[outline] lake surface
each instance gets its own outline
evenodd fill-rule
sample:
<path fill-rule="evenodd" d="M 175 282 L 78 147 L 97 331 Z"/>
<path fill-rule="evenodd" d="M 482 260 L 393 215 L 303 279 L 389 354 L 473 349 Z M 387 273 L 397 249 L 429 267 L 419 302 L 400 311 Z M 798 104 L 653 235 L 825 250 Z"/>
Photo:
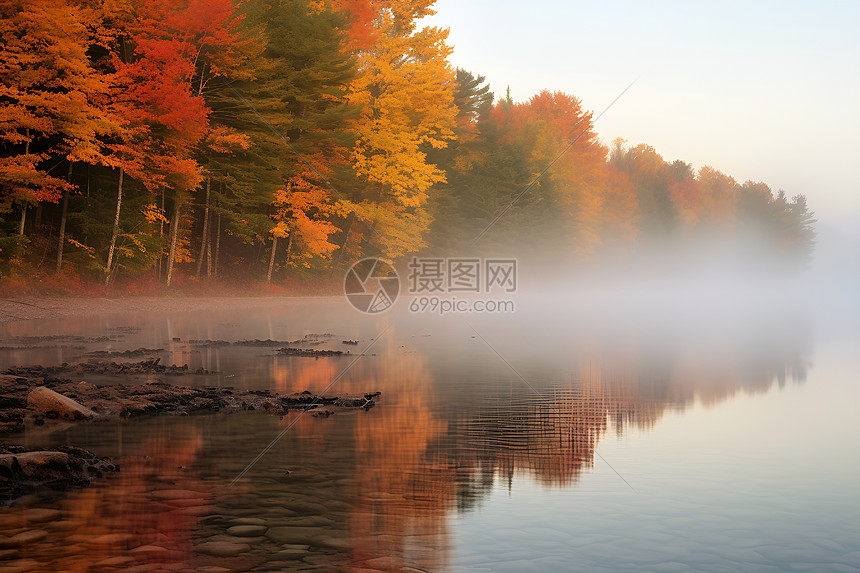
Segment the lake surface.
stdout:
<path fill-rule="evenodd" d="M 123 471 L 54 500 L 29 497 L 0 510 L 0 535 L 38 530 L 30 544 L 0 551 L 10 570 L 132 570 L 633 571 L 860 571 L 860 348 L 855 319 L 823 320 L 813 312 L 756 306 L 711 309 L 705 316 L 682 304 L 671 310 L 591 307 L 558 296 L 551 300 L 520 297 L 515 313 L 503 315 L 414 315 L 403 304 L 382 315 L 366 316 L 352 310 L 343 299 L 273 299 L 268 307 L 243 308 L 228 301 L 206 313 L 131 313 L 11 323 L 0 328 L 0 367 L 74 362 L 93 350 L 161 349 L 162 362 L 212 370 L 218 374 L 169 378 L 172 383 L 292 392 L 308 390 L 330 394 L 382 391 L 378 405 L 368 411 L 340 411 L 327 419 L 294 413 L 283 418 L 252 411 L 82 423 L 54 431 L 2 436 L 2 442 L 38 447 L 70 443 L 119 460 Z M 317 347 L 351 351 L 349 356 L 314 358 L 278 356 L 271 347 L 201 346 L 192 340 L 299 339 L 310 334 L 331 334 Z"/>

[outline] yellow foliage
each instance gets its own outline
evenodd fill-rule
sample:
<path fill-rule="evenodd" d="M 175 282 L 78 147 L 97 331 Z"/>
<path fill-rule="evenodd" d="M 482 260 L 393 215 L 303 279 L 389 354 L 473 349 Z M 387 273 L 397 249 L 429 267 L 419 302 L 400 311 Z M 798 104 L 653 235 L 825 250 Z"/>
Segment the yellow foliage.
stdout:
<path fill-rule="evenodd" d="M 445 182 L 444 172 L 435 165 L 428 163 L 426 152 L 429 148 L 444 148 L 453 137 L 458 111 L 454 103 L 455 74 L 447 60 L 452 50 L 445 42 L 449 30 L 430 26 L 416 31 L 416 20 L 432 12 L 433 0 L 386 0 L 374 6 L 379 7 L 374 45 L 358 54 L 360 72 L 350 88 L 350 102 L 363 110 L 356 126 L 357 141 L 354 151 L 354 167 L 359 176 L 376 185 L 378 196 L 369 198 L 361 205 L 391 232 L 396 243 L 388 248 L 391 252 L 404 254 L 424 244 L 419 235 L 427 228 L 428 216 L 422 211 L 432 184 Z"/>
<path fill-rule="evenodd" d="M 423 208 L 413 209 L 408 209 L 396 204 L 381 204 L 370 202 L 362 202 L 360 211 L 372 219 L 374 228 L 380 237 L 380 245 L 385 257 L 392 260 L 421 249 L 427 246 L 423 236 L 432 221 L 432 217 Z"/>
<path fill-rule="evenodd" d="M 143 208 L 142 212 L 145 218 L 148 223 L 155 223 L 162 222 L 169 225 L 169 221 L 165 215 L 163 210 L 154 203 L 150 203 Z"/>
<path fill-rule="evenodd" d="M 95 249 L 77 241 L 67 236 L 66 239 L 70 244 L 83 250 L 87 254 L 90 259 L 95 259 Z"/>

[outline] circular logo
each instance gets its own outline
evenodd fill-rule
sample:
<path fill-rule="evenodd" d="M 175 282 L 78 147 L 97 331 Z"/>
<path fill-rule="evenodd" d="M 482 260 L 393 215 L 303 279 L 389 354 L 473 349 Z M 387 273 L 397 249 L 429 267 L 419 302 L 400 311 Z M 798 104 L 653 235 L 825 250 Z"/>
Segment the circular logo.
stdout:
<path fill-rule="evenodd" d="M 390 308 L 394 303 L 399 293 L 400 287 L 400 280 L 396 270 L 390 263 L 376 258 L 365 258 L 352 265 L 348 270 L 344 279 L 344 292 L 351 305 L 363 313 L 372 314 L 382 313 Z"/>

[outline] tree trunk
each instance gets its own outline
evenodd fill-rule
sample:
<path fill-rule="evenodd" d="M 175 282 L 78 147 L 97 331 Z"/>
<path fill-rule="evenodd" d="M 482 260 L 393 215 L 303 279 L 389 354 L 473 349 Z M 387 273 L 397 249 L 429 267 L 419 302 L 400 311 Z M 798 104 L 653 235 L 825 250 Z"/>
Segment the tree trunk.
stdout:
<path fill-rule="evenodd" d="M 198 278 L 201 276 L 203 261 L 208 241 L 209 209 L 210 191 L 211 179 L 207 177 L 206 186 L 206 197 L 205 201 L 203 225 L 202 237 L 200 254 L 198 262 L 196 274 Z"/>
<path fill-rule="evenodd" d="M 211 238 L 207 238 L 207 242 L 206 247 L 207 248 L 206 255 L 207 279 L 212 277 L 212 257 Z"/>
<path fill-rule="evenodd" d="M 218 277 L 220 250 L 221 228 L 221 213 L 219 212 L 217 217 L 216 240 L 213 270 L 216 278 Z"/>
<path fill-rule="evenodd" d="M 62 269 L 62 263 L 64 247 L 64 239 L 67 216 L 68 196 L 68 190 L 63 191 L 63 199 L 59 232 L 58 246 L 57 263 L 56 273 L 60 273 Z M 68 171 L 67 182 L 71 183 L 72 170 L 74 162 L 70 161 Z"/>
<path fill-rule="evenodd" d="M 23 236 L 25 227 L 27 206 L 26 202 L 21 201 L 21 205 L 22 211 L 19 229 L 19 236 Z M 30 137 L 30 131 L 28 127 L 25 130 L 26 135 L 25 144 L 25 155 L 29 155 Z"/>
<path fill-rule="evenodd" d="M 157 271 L 157 278 L 161 280 L 163 273 L 163 264 L 164 260 L 163 251 L 163 245 L 160 240 L 160 251 L 158 260 Z M 165 211 L 164 208 L 164 204 L 165 196 L 163 188 L 160 192 L 161 208 L 161 215 L 163 216 Z M 160 218 L 159 223 L 159 238 L 163 240 L 163 232 L 164 220 Z"/>
<path fill-rule="evenodd" d="M 287 237 L 286 256 L 286 262 L 288 266 L 291 261 L 291 248 L 293 235 L 293 231 L 291 230 Z"/>
<path fill-rule="evenodd" d="M 271 281 L 277 245 L 278 236 L 273 234 L 273 241 L 270 259 L 268 268 L 267 279 L 267 283 L 271 283 Z"/>
<path fill-rule="evenodd" d="M 181 207 L 179 197 L 177 191 L 175 199 L 173 220 L 171 224 L 171 234 L 170 245 L 167 263 L 166 276 L 166 286 L 170 287 L 172 279 L 173 266 L 175 258 L 175 254 L 180 216 L 180 209 Z"/>
<path fill-rule="evenodd" d="M 113 260 L 120 216 L 121 208 L 123 181 L 124 172 L 122 165 L 119 169 L 119 174 L 116 211 L 114 225 L 109 250 L 105 274 L 105 285 L 109 285 L 111 268 Z"/>

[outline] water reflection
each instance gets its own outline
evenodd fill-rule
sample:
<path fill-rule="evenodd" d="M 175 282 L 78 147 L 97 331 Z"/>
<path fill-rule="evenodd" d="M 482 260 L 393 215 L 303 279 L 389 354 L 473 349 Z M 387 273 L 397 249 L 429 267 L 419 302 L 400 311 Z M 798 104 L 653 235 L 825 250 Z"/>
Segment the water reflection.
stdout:
<path fill-rule="evenodd" d="M 69 442 L 121 460 L 122 473 L 62 498 L 56 518 L 31 524 L 25 511 L 54 503 L 28 498 L 1 513 L 7 536 L 35 529 L 49 534 L 0 555 L 26 569 L 87 570 L 96 564 L 106 569 L 136 565 L 193 570 L 210 565 L 235 569 L 281 570 L 296 567 L 445 570 L 452 566 L 452 518 L 479 509 L 499 483 L 510 489 L 525 476 L 548 489 L 570 488 L 595 466 L 596 451 L 609 434 L 621 438 L 629 429 L 648 430 L 669 412 L 679 412 L 697 403 L 712 407 L 742 392 L 756 393 L 806 379 L 812 351 L 810 328 L 803 320 L 744 322 L 740 327 L 690 333 L 661 330 L 660 337 L 636 328 L 580 322 L 569 328 L 524 323 L 513 333 L 484 322 L 476 325 L 529 382 L 529 388 L 461 323 L 430 331 L 428 324 L 396 325 L 337 382 L 337 393 L 383 392 L 378 408 L 338 414 L 326 420 L 292 414 L 282 419 L 254 412 L 79 425 L 61 432 L 4 438 L 36 447 Z M 167 361 L 220 370 L 216 383 L 284 392 L 323 391 L 344 369 L 352 358 L 307 359 L 275 355 L 270 349 L 228 346 L 199 348 L 187 343 L 189 339 L 291 338 L 310 332 L 309 322 L 338 334 L 328 346 L 337 349 L 342 338 L 372 338 L 380 323 L 356 324 L 318 306 L 324 315 L 297 322 L 293 309 L 237 323 L 232 313 L 203 320 L 125 317 L 140 328 L 108 343 L 119 349 L 143 347 L 165 348 Z M 73 328 L 67 318 L 58 327 L 87 337 L 130 324 L 114 319 L 89 319 Z M 45 349 L 35 348 L 4 355 L 4 362 L 50 361 Z M 262 450 L 272 447 L 234 486 L 230 484 Z M 4 333 L 7 341 L 29 334 L 12 329 Z M 275 444 L 271 440 L 290 424 L 290 430 Z M 86 342 L 87 349 L 106 343 Z M 211 378 L 191 382 L 213 384 Z"/>

